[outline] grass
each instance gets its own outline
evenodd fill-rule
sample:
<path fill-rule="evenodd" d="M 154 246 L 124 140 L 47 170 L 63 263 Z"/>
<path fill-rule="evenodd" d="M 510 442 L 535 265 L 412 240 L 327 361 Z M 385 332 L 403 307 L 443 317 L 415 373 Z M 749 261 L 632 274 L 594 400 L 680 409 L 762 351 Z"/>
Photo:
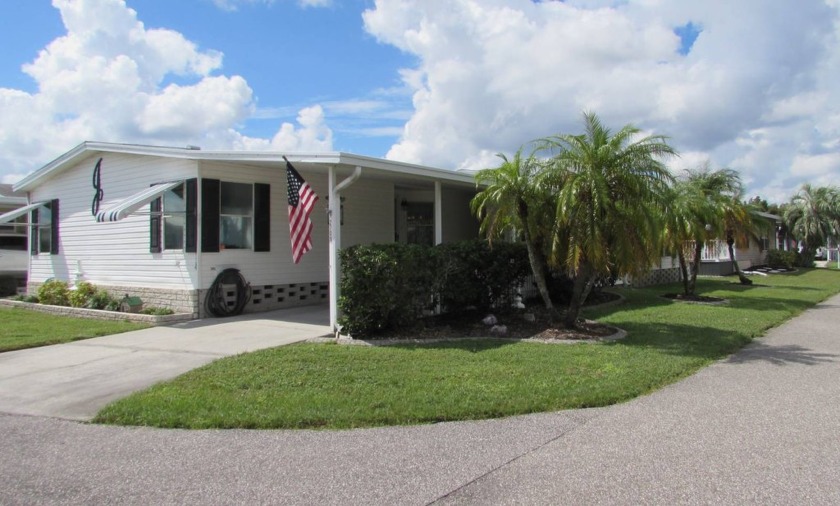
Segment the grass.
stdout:
<path fill-rule="evenodd" d="M 553 345 L 509 342 L 490 339 L 380 347 L 305 344 L 283 347 L 223 359 L 107 406 L 94 420 L 101 423 L 192 428 L 328 428 L 333 429 L 499 417 L 527 413 L 609 405 L 656 390 L 738 350 L 752 339 L 840 290 L 840 271 L 806 270 L 791 274 L 756 278 L 756 286 L 746 287 L 734 284 L 732 278 L 698 280 L 698 293 L 729 299 L 727 306 L 709 306 L 672 302 L 659 296 L 679 289 L 676 285 L 627 290 L 625 305 L 589 312 L 589 316 L 625 329 L 630 333 L 624 341 L 606 344 Z"/>
<path fill-rule="evenodd" d="M 68 342 L 145 328 L 149 325 L 123 321 L 105 321 L 52 315 L 24 309 L 0 307 L 0 352 L 22 349 Z"/>

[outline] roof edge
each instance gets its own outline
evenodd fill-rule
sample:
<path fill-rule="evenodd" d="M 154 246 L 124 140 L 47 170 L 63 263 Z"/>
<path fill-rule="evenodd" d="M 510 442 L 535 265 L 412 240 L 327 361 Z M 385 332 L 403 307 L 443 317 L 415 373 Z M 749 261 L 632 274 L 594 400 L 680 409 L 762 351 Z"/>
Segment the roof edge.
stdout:
<path fill-rule="evenodd" d="M 311 163 L 329 165 L 340 165 L 359 166 L 383 170 L 392 170 L 397 167 L 402 172 L 422 177 L 435 178 L 464 183 L 474 183 L 473 175 L 450 170 L 342 152 L 283 153 L 279 151 L 215 150 L 203 150 L 193 147 L 170 147 L 85 141 L 25 177 L 13 186 L 13 191 L 29 191 L 50 175 L 63 169 L 90 153 L 115 153 L 210 161 L 244 162 L 253 161 L 269 162 L 273 161 L 282 162 L 285 154 L 292 162 Z"/>

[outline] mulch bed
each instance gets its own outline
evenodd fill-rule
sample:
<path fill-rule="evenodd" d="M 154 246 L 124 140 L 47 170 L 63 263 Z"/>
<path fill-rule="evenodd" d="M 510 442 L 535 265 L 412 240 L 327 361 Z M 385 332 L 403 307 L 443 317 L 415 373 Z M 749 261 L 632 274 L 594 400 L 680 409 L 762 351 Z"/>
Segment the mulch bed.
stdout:
<path fill-rule="evenodd" d="M 533 300 L 525 310 L 515 310 L 508 313 L 494 313 L 497 319 L 497 324 L 505 326 L 507 330 L 504 335 L 493 335 L 490 330 L 492 326 L 484 324 L 481 320 L 488 315 L 475 311 L 454 315 L 441 315 L 423 319 L 417 327 L 375 336 L 376 340 L 410 339 L 414 340 L 431 339 L 461 338 L 466 337 L 485 338 L 502 337 L 511 339 L 560 340 L 591 340 L 613 335 L 617 329 L 608 325 L 588 320 L 580 322 L 577 329 L 565 329 L 558 325 L 552 326 L 549 320 L 548 313 L 542 304 Z M 599 296 L 587 301 L 587 305 L 594 305 L 620 299 L 620 296 L 607 292 L 601 292 Z M 526 312 L 534 316 L 533 322 L 525 319 Z"/>

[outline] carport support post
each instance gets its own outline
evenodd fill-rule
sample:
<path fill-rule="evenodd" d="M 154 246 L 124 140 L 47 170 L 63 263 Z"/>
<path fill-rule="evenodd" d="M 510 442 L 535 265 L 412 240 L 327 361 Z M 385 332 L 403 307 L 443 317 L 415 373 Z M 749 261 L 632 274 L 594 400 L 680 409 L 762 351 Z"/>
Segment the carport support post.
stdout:
<path fill-rule="evenodd" d="M 328 170 L 328 202 L 329 208 L 328 212 L 329 234 L 329 283 L 330 327 L 337 337 L 339 332 L 337 320 L 338 316 L 338 301 L 340 293 L 340 263 L 338 255 L 338 251 L 341 246 L 341 215 L 340 192 L 355 182 L 361 176 L 361 167 L 357 166 L 353 174 L 337 185 L 335 166 L 330 166 Z"/>

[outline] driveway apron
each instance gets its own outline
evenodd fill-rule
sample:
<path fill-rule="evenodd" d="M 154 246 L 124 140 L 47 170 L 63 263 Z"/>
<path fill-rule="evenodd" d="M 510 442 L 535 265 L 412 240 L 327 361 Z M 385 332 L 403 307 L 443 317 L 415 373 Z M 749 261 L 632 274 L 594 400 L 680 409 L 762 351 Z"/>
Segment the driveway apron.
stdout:
<path fill-rule="evenodd" d="M 172 326 L 156 327 L 69 343 L 0 354 L 0 413 L 35 415 L 88 421 L 107 403 L 162 381 L 169 379 L 222 357 L 288 344 L 328 334 L 328 315 L 324 306 L 309 306 L 221 319 L 203 319 Z"/>

